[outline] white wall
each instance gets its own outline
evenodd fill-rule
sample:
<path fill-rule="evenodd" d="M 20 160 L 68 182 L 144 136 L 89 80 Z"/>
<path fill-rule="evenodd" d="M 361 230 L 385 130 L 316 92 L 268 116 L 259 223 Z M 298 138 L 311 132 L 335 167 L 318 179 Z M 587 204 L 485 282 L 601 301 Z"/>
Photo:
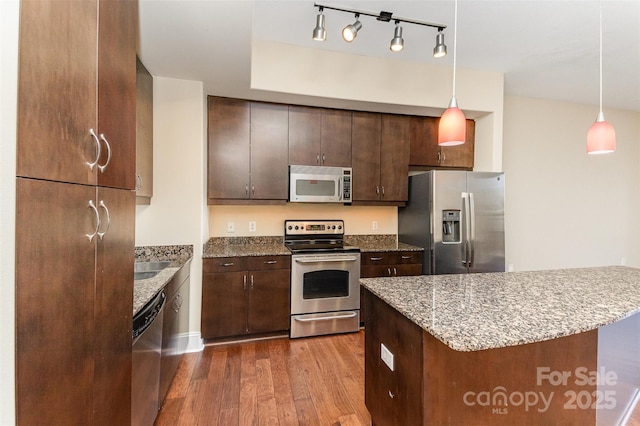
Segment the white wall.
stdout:
<path fill-rule="evenodd" d="M 508 97 L 505 99 L 503 152 L 506 177 L 506 231 L 507 263 L 512 264 L 515 270 L 531 270 L 620 264 L 624 262 L 631 266 L 640 266 L 639 238 L 640 234 L 640 166 L 640 113 L 605 109 L 605 117 L 616 129 L 617 149 L 615 153 L 604 155 L 586 155 L 586 135 L 598 112 L 597 107 L 528 98 Z"/>
<path fill-rule="evenodd" d="M 0 5 L 0 163 L 0 280 L 2 290 L 2 297 L 0 297 L 0 324 L 0 379 L 0 424 L 15 424 L 15 320 L 15 181 L 17 90 L 18 38 L 19 8 L 19 1 L 1 0 Z"/>
<path fill-rule="evenodd" d="M 205 188 L 205 163 L 206 159 L 205 130 L 205 100 L 202 83 L 154 76 L 153 85 L 153 108 L 154 156 L 153 195 L 150 205 L 136 207 L 136 246 L 157 245 L 194 245 L 194 251 L 190 276 L 190 330 L 196 331 L 200 330 L 202 258 L 202 246 L 208 237 Z"/>

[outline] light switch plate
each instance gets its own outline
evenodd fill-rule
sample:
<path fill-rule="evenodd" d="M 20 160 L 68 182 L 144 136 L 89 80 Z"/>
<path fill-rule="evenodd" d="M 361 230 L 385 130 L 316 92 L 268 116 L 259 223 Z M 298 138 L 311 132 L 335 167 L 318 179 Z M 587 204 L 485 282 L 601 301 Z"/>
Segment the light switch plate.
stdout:
<path fill-rule="evenodd" d="M 254 221 L 250 221 L 249 224 L 249 232 L 256 232 L 256 222 Z"/>
<path fill-rule="evenodd" d="M 392 352 L 382 343 L 381 344 L 381 358 L 391 371 L 394 371 L 394 356 Z"/>
<path fill-rule="evenodd" d="M 228 233 L 232 233 L 235 232 L 235 226 L 234 222 L 229 221 L 228 223 L 227 221 L 227 231 Z"/>

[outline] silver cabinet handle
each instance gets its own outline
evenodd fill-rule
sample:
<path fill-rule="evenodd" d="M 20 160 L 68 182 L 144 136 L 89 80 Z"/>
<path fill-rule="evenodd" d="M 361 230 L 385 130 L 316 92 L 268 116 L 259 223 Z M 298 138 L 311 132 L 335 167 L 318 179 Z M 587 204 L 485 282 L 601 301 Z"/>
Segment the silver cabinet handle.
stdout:
<path fill-rule="evenodd" d="M 135 189 L 138 190 L 140 190 L 142 187 L 143 181 L 142 177 L 138 174 L 136 172 L 135 178 L 136 176 L 136 185 Z"/>
<path fill-rule="evenodd" d="M 248 195 L 249 193 L 249 189 L 248 184 L 245 184 L 245 194 Z"/>
<path fill-rule="evenodd" d="M 379 195 L 380 193 L 379 187 L 380 186 L 376 185 L 376 195 Z"/>
<path fill-rule="evenodd" d="M 89 200 L 88 204 L 90 208 L 94 211 L 96 218 L 96 226 L 94 232 L 91 234 L 85 234 L 85 236 L 89 239 L 90 243 L 97 234 L 100 226 L 100 216 L 98 210 L 95 205 L 93 201 L 94 200 Z"/>
<path fill-rule="evenodd" d="M 437 157 L 437 162 L 440 163 L 441 161 L 441 154 L 442 153 L 438 152 Z"/>
<path fill-rule="evenodd" d="M 387 268 L 388 274 L 388 276 L 392 276 L 391 271 L 391 269 L 389 268 Z"/>
<path fill-rule="evenodd" d="M 245 291 L 247 288 L 247 276 L 245 275 L 243 275 L 243 287 Z"/>
<path fill-rule="evenodd" d="M 384 198 L 385 193 L 384 186 L 381 186 L 381 193 Z"/>
<path fill-rule="evenodd" d="M 97 232 L 97 234 L 101 240 L 102 240 L 104 236 L 108 231 L 110 227 L 110 214 L 108 209 L 103 200 L 101 200 L 99 204 L 99 207 L 104 209 L 106 213 L 107 217 L 107 224 L 106 229 L 102 232 Z"/>
<path fill-rule="evenodd" d="M 251 187 L 251 191 L 252 195 L 255 195 L 255 187 L 252 183 Z"/>
<path fill-rule="evenodd" d="M 390 390 L 388 391 L 389 397 L 393 399 L 395 396 Z"/>
<path fill-rule="evenodd" d="M 277 262 L 277 260 L 268 260 L 270 261 L 265 261 L 262 263 L 267 264 L 276 264 Z"/>
<path fill-rule="evenodd" d="M 176 295 L 173 301 L 172 307 L 175 313 L 179 312 L 180 308 L 179 295 Z"/>
<path fill-rule="evenodd" d="M 252 274 L 250 278 L 250 288 L 253 289 L 254 287 L 254 275 Z"/>
<path fill-rule="evenodd" d="M 442 163 L 444 164 L 446 160 L 446 153 L 442 153 Z"/>
<path fill-rule="evenodd" d="M 396 276 L 397 276 L 397 271 L 395 267 L 393 269 L 393 275 Z"/>
<path fill-rule="evenodd" d="M 382 257 L 371 257 L 370 260 L 373 261 L 379 261 L 383 259 Z"/>
<path fill-rule="evenodd" d="M 94 170 L 93 169 L 97 164 L 99 160 L 101 153 L 101 145 L 99 140 L 92 127 L 89 131 L 89 132 L 93 139 L 96 145 L 96 158 L 94 162 L 85 162 L 86 165 L 88 165 L 90 170 Z"/>
<path fill-rule="evenodd" d="M 325 155 L 323 152 L 322 157 L 322 164 L 326 163 L 325 162 Z"/>
<path fill-rule="evenodd" d="M 319 152 L 316 156 L 316 160 L 317 164 L 320 164 L 320 156 Z"/>
<path fill-rule="evenodd" d="M 224 263 L 220 264 L 220 266 L 225 267 L 235 266 L 234 265 L 234 263 L 232 262 L 228 263 Z"/>
<path fill-rule="evenodd" d="M 106 138 L 105 138 L 104 134 L 100 134 L 100 140 L 102 140 L 105 144 L 107 148 L 107 152 L 108 154 L 106 162 L 102 165 L 98 165 L 100 172 L 104 172 L 111 159 L 112 152 L 111 151 L 110 145 Z"/>

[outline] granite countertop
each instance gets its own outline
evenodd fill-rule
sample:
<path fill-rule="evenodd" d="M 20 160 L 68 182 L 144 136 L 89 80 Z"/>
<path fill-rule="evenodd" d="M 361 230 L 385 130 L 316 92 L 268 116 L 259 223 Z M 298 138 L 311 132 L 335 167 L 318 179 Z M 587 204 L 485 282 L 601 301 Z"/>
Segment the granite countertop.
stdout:
<path fill-rule="evenodd" d="M 415 246 L 400 242 L 397 239 L 397 235 L 389 234 L 382 235 L 346 235 L 344 238 L 347 243 L 353 246 L 359 247 L 362 252 L 379 252 L 402 251 L 425 251 L 422 247 Z"/>
<path fill-rule="evenodd" d="M 538 342 L 591 330 L 620 320 L 640 311 L 640 269 L 620 266 L 523 272 L 444 275 L 361 279 L 361 284 L 413 322 L 453 349 L 460 351 L 475 351 Z"/>
<path fill-rule="evenodd" d="M 134 281 L 134 285 L 133 316 L 139 311 L 162 289 L 170 282 L 173 277 L 180 269 L 186 265 L 188 266 L 193 256 L 193 246 L 189 245 L 177 245 L 173 246 L 147 246 L 135 248 L 135 262 L 165 261 L 171 261 L 170 265 L 151 278 Z"/>
<path fill-rule="evenodd" d="M 262 237 L 211 237 L 203 247 L 203 258 L 255 256 L 291 255 L 291 253 L 284 245 L 284 238 L 275 236 L 266 236 Z M 396 235 L 348 235 L 344 237 L 346 244 L 360 248 L 364 252 L 401 251 L 423 251 L 423 248 L 403 243 L 398 243 Z"/>

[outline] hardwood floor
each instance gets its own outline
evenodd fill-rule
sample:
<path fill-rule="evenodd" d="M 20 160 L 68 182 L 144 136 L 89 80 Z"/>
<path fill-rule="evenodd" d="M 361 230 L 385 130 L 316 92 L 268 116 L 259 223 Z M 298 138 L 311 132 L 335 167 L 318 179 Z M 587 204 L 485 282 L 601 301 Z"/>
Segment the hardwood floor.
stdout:
<path fill-rule="evenodd" d="M 364 332 L 290 340 L 286 338 L 205 347 L 202 352 L 188 354 L 184 356 L 155 424 L 159 426 L 168 425 L 306 425 L 358 426 L 371 424 L 371 419 L 364 403 Z"/>
<path fill-rule="evenodd" d="M 371 424 L 370 416 L 364 404 L 364 331 L 358 333 L 290 340 L 286 338 L 205 347 L 201 353 L 191 353 L 184 356 L 155 425 L 215 426 L 250 425 L 302 425 L 359 426 Z M 640 426 L 640 403 L 629 420 L 626 426 Z"/>

